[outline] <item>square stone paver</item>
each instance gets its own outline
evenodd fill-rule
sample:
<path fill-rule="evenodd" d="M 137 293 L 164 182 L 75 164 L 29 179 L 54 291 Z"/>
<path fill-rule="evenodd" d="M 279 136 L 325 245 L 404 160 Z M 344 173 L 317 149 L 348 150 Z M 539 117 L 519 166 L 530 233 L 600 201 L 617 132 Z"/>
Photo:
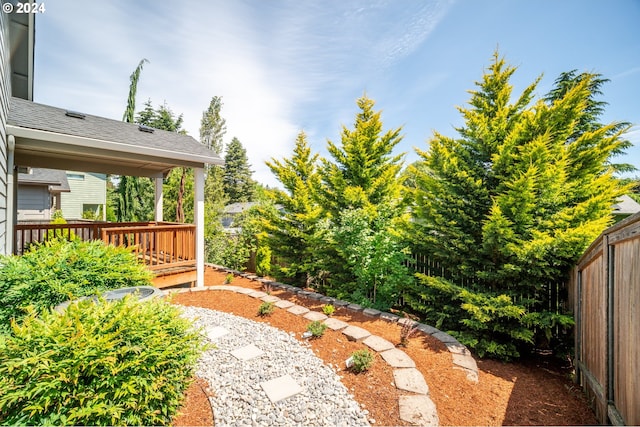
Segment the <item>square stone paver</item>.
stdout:
<path fill-rule="evenodd" d="M 232 355 L 238 359 L 243 360 L 249 360 L 260 356 L 264 354 L 262 350 L 253 344 L 249 344 L 249 345 L 239 348 L 231 352 Z"/>
<path fill-rule="evenodd" d="M 280 301 L 275 302 L 275 306 L 283 309 L 287 309 L 295 305 L 293 302 L 281 299 Z"/>
<path fill-rule="evenodd" d="M 371 334 L 370 332 L 362 328 L 355 326 L 351 325 L 346 328 L 342 332 L 350 341 L 354 341 L 359 342 L 370 336 Z"/>
<path fill-rule="evenodd" d="M 429 388 L 421 372 L 414 368 L 402 368 L 393 370 L 394 380 L 397 389 L 425 395 L 429 394 Z"/>
<path fill-rule="evenodd" d="M 324 314 L 319 312 L 314 311 L 310 311 L 303 316 L 303 317 L 308 320 L 313 321 L 322 321 L 328 318 L 329 317 Z"/>
<path fill-rule="evenodd" d="M 299 305 L 295 305 L 291 307 L 287 310 L 287 311 L 293 314 L 298 315 L 303 315 L 309 312 L 310 310 L 307 308 Z"/>
<path fill-rule="evenodd" d="M 338 319 L 332 318 L 327 318 L 324 322 L 329 328 L 335 331 L 335 330 L 339 330 L 347 328 L 349 324 L 345 322 Z"/>
<path fill-rule="evenodd" d="M 396 348 L 379 353 L 382 357 L 391 367 L 396 368 L 415 368 L 415 362 L 404 352 Z"/>
<path fill-rule="evenodd" d="M 399 398 L 399 406 L 400 418 L 405 421 L 415 425 L 426 426 L 438 426 L 439 422 L 436 407 L 429 397 L 425 395 L 401 395 Z"/>
<path fill-rule="evenodd" d="M 294 306 L 295 304 L 290 301 L 288 301 L 285 299 L 281 299 L 280 301 L 276 301 L 275 304 L 276 307 L 281 308 L 289 308 Z"/>
<path fill-rule="evenodd" d="M 220 326 L 215 326 L 211 327 L 207 327 L 205 330 L 206 334 L 210 340 L 215 340 L 229 333 L 230 332 L 226 329 Z"/>
<path fill-rule="evenodd" d="M 394 344 L 383 338 L 375 335 L 372 335 L 364 339 L 363 343 L 369 347 L 376 352 L 380 352 L 388 350 L 395 348 Z"/>
<path fill-rule="evenodd" d="M 297 394 L 303 391 L 302 387 L 296 383 L 294 379 L 289 375 L 284 375 L 284 376 L 268 381 L 260 383 L 261 386 L 273 404 L 274 403 Z"/>
<path fill-rule="evenodd" d="M 248 295 L 255 298 L 262 298 L 268 295 L 266 292 L 259 291 L 255 291 L 249 294 Z"/>
<path fill-rule="evenodd" d="M 245 295 L 251 294 L 257 291 L 253 290 L 255 289 L 243 288 L 239 288 L 235 291 L 242 294 L 247 294 Z"/>
<path fill-rule="evenodd" d="M 261 300 L 265 302 L 270 302 L 274 303 L 280 300 L 280 298 L 272 295 L 267 295 L 261 298 Z"/>

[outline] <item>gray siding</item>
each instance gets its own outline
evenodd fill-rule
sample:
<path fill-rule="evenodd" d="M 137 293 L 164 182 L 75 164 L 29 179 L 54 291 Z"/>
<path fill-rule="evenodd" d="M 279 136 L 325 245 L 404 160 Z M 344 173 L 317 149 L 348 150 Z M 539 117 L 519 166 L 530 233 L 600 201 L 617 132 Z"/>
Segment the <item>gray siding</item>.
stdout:
<path fill-rule="evenodd" d="M 8 28 L 8 20 L 5 13 L 0 13 L 0 254 L 5 254 L 7 247 L 7 175 L 7 152 L 6 121 L 8 113 L 10 94 L 10 64 L 9 51 Z"/>
<path fill-rule="evenodd" d="M 18 185 L 18 221 L 25 220 L 51 220 L 51 197 L 49 192 L 47 186 L 38 186 Z"/>
<path fill-rule="evenodd" d="M 67 171 L 67 176 L 70 192 L 66 193 L 61 193 L 61 207 L 62 213 L 65 219 L 78 219 L 82 218 L 83 208 L 87 205 L 102 205 L 102 212 L 106 203 L 106 174 Z"/>

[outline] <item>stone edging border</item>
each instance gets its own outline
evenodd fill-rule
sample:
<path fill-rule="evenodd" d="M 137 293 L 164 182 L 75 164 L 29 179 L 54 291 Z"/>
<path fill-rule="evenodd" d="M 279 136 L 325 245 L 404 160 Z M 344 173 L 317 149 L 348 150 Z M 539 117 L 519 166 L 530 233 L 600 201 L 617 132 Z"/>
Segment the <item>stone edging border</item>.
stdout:
<path fill-rule="evenodd" d="M 230 273 L 276 288 L 283 290 L 308 298 L 319 301 L 325 304 L 331 304 L 337 307 L 344 307 L 348 310 L 355 312 L 360 312 L 365 315 L 374 318 L 379 318 L 389 322 L 396 322 L 401 323 L 408 321 L 394 314 L 380 311 L 375 309 L 365 308 L 355 304 L 322 295 L 318 293 L 306 291 L 300 288 L 294 286 L 268 280 L 250 273 L 242 272 L 213 264 L 205 263 L 205 265 L 212 268 L 226 273 Z M 453 368 L 461 370 L 465 373 L 468 380 L 474 383 L 479 381 L 478 367 L 476 362 L 468 348 L 459 342 L 452 336 L 430 325 L 419 323 L 417 329 L 423 333 L 432 336 L 444 344 L 452 355 Z"/>

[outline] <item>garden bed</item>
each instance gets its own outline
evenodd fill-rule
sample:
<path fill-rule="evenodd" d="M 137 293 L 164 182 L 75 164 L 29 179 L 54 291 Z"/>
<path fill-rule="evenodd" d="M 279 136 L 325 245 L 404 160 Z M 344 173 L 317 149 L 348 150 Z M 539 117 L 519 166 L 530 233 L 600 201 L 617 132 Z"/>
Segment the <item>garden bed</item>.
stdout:
<path fill-rule="evenodd" d="M 412 337 L 404 351 L 413 359 L 429 385 L 431 398 L 436 404 L 441 425 L 596 425 L 596 420 L 580 391 L 569 379 L 570 371 L 558 360 L 549 356 L 541 356 L 512 363 L 506 363 L 490 360 L 478 360 L 479 380 L 477 384 L 470 382 L 462 371 L 454 369 L 450 354 L 442 344 L 431 337 L 420 334 Z M 397 391 L 392 384 L 393 378 L 390 367 L 378 359 L 370 371 L 358 375 L 342 370 L 339 374 L 358 402 L 370 411 L 370 418 L 375 420 L 374 425 L 404 425 L 398 416 Z M 217 291 L 178 294 L 173 297 L 173 303 L 198 306 L 223 311 L 270 324 L 275 327 L 299 335 L 305 331 L 308 321 L 278 308 L 271 316 L 257 317 L 259 300 L 233 292 Z M 310 341 L 315 354 L 329 364 L 340 365 L 344 370 L 344 361 L 350 353 L 363 345 L 347 341 L 341 333 L 327 330 L 322 338 Z M 399 344 L 399 325 L 337 309 L 333 317 L 364 328 L 394 343 Z M 203 408 L 208 409 L 207 391 L 196 383 L 190 390 L 190 399 L 186 401 L 182 411 L 183 415 L 176 419 L 175 425 L 207 425 L 208 421 L 202 418 Z M 275 289 L 271 294 L 320 311 L 321 303 Z M 205 285 L 223 285 L 226 274 L 207 268 L 205 274 Z M 260 283 L 236 276 L 231 285 L 263 290 Z"/>

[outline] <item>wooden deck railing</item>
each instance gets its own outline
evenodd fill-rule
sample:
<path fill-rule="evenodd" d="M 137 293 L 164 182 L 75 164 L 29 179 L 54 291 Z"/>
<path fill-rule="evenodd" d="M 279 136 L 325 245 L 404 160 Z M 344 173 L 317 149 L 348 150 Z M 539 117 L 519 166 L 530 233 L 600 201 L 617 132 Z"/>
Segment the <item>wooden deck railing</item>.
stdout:
<path fill-rule="evenodd" d="M 16 237 L 14 253 L 21 256 L 31 245 L 49 240 L 55 237 L 71 238 L 75 236 L 85 240 L 101 240 L 108 244 L 130 246 L 134 252 L 149 268 L 156 270 L 170 266 L 175 267 L 195 264 L 195 225 L 160 222 L 140 222 L 120 223 L 98 222 L 76 222 L 64 224 L 34 223 L 24 223 L 16 225 Z"/>
<path fill-rule="evenodd" d="M 101 228 L 101 239 L 108 244 L 129 246 L 133 248 L 134 253 L 152 269 L 166 268 L 169 264 L 173 267 L 192 265 L 195 260 L 195 225 L 189 224 L 156 224 L 158 225 L 134 226 L 127 225 Z"/>

